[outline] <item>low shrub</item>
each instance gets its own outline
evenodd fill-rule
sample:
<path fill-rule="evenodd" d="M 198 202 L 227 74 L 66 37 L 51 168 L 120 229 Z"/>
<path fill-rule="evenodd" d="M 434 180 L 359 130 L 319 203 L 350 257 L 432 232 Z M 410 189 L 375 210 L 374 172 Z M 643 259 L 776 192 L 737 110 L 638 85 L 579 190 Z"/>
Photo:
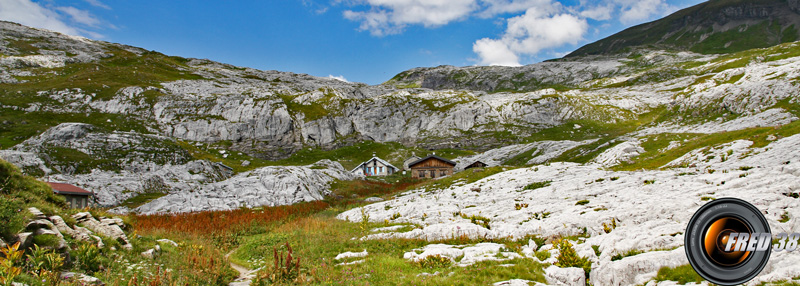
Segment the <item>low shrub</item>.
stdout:
<path fill-rule="evenodd" d="M 591 261 L 587 258 L 578 256 L 571 243 L 566 239 L 560 239 L 553 244 L 559 249 L 559 256 L 558 254 L 556 265 L 563 268 L 570 267 L 576 267 L 584 269 L 587 280 L 591 269 Z"/>
<path fill-rule="evenodd" d="M 424 258 L 416 262 L 417 265 L 422 268 L 444 268 L 448 267 L 453 263 L 450 259 L 437 254 L 438 255 L 431 255 Z"/>

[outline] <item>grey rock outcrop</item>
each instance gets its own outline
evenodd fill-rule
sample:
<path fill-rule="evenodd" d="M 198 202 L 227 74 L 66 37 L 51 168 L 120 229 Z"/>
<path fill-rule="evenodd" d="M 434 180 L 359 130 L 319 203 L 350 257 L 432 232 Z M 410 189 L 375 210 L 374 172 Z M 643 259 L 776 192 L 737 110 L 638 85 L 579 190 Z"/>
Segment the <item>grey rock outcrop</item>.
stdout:
<path fill-rule="evenodd" d="M 34 207 L 28 208 L 28 210 L 31 214 L 32 214 L 35 219 L 39 220 L 46 219 L 46 217 L 41 211 Z"/>
<path fill-rule="evenodd" d="M 75 237 L 75 230 L 68 226 L 61 216 L 51 216 L 49 219 L 55 226 L 60 233 L 62 233 L 66 234 L 71 237 Z"/>
<path fill-rule="evenodd" d="M 547 284 L 552 285 L 577 286 L 585 285 L 586 278 L 585 277 L 585 273 L 583 269 L 575 267 L 563 268 L 554 265 L 545 269 L 545 277 Z"/>
<path fill-rule="evenodd" d="M 146 214 L 170 212 L 188 212 L 208 210 L 228 210 L 247 207 L 286 205 L 306 201 L 320 200 L 330 193 L 329 183 L 334 180 L 348 180 L 354 177 L 338 163 L 328 160 L 322 160 L 312 165 L 304 166 L 283 166 L 265 167 L 242 173 L 224 181 L 210 184 L 197 190 L 175 192 L 150 202 L 136 209 L 140 213 Z"/>
<path fill-rule="evenodd" d="M 155 135 L 147 135 L 134 132 L 108 132 L 100 131 L 93 125 L 81 123 L 62 123 L 48 130 L 17 145 L 10 151 L 3 150 L 1 156 L 13 163 L 18 163 L 28 171 L 31 167 L 41 170 L 53 169 L 62 174 L 84 173 L 91 169 L 110 170 L 125 170 L 135 172 L 149 171 L 159 166 L 184 164 L 192 160 L 188 152 L 178 146 L 174 139 Z M 19 153 L 22 152 L 35 153 L 47 166 L 30 166 L 38 163 Z M 77 161 L 73 159 L 84 157 L 87 159 Z M 73 158 L 72 160 L 61 160 L 62 157 Z M 14 162 L 21 159 L 23 162 Z"/>
<path fill-rule="evenodd" d="M 121 244 L 123 248 L 129 250 L 133 248 L 128 240 L 127 236 L 120 226 L 124 225 L 120 219 L 102 219 L 99 221 L 94 218 L 90 213 L 86 212 L 74 214 L 73 216 L 77 221 L 81 225 L 92 231 L 116 240 Z"/>
<path fill-rule="evenodd" d="M 601 261 L 599 265 L 593 266 L 590 277 L 591 284 L 596 285 L 626 285 L 641 284 L 646 282 L 653 278 L 661 267 L 675 267 L 688 264 L 684 248 L 682 247 L 671 251 L 655 251 L 625 258 L 615 261 Z"/>
<path fill-rule="evenodd" d="M 19 249 L 23 249 L 27 248 L 31 246 L 33 242 L 33 236 L 34 236 L 32 232 L 24 232 L 22 233 L 18 233 L 15 238 L 15 243 L 19 243 Z"/>

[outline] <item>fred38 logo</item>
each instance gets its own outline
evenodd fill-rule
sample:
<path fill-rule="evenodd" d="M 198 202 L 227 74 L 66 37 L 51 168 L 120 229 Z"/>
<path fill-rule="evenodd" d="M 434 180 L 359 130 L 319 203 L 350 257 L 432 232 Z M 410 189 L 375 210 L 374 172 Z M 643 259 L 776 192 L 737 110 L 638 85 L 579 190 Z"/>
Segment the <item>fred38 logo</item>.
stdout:
<path fill-rule="evenodd" d="M 700 208 L 690 220 L 685 233 L 685 248 L 688 259 L 691 265 L 699 275 L 710 282 L 721 285 L 735 285 L 744 283 L 754 278 L 765 267 L 772 251 L 797 251 L 800 234 L 796 233 L 791 234 L 781 233 L 776 236 L 774 242 L 766 219 L 756 207 L 745 201 L 734 198 L 723 198 L 708 203 Z"/>

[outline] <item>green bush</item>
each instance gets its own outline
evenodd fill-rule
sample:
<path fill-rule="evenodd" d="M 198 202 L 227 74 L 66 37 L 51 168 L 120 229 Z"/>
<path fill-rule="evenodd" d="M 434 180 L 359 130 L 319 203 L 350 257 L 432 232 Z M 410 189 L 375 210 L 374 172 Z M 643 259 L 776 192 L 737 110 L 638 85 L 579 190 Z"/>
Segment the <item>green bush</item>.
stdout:
<path fill-rule="evenodd" d="M 23 205 L 19 199 L 8 199 L 4 196 L 0 196 L 0 221 L 3 221 L 4 226 L 0 228 L 0 236 L 5 241 L 11 240 L 11 237 L 20 231 L 24 227 L 25 217 L 27 211 L 23 211 Z"/>
<path fill-rule="evenodd" d="M 58 246 L 60 241 L 60 238 L 54 235 L 37 235 L 33 237 L 33 244 L 40 247 L 54 248 Z"/>
<path fill-rule="evenodd" d="M 66 207 L 66 200 L 61 196 L 54 194 L 51 188 L 45 183 L 41 182 L 30 176 L 23 175 L 17 167 L 6 161 L 0 159 L 0 196 L 10 200 L 17 199 L 26 205 L 54 205 L 61 208 Z"/>
<path fill-rule="evenodd" d="M 31 254 L 27 254 L 29 271 L 38 277 L 45 277 L 51 279 L 51 280 L 56 279 L 59 272 L 64 264 L 64 258 L 56 252 L 40 247 L 37 245 L 31 250 Z"/>
<path fill-rule="evenodd" d="M 591 201 L 587 200 L 583 199 L 585 200 L 579 200 L 578 203 L 577 201 L 575 205 L 585 205 L 589 203 Z"/>
<path fill-rule="evenodd" d="M 536 250 L 535 255 L 540 261 L 543 261 L 550 258 L 551 257 L 551 253 L 548 251 L 537 251 Z"/>
<path fill-rule="evenodd" d="M 422 268 L 444 268 L 448 267 L 453 263 L 450 259 L 437 254 L 438 255 L 431 255 L 424 258 L 415 263 Z"/>
<path fill-rule="evenodd" d="M 554 244 L 559 250 L 559 256 L 558 254 L 556 265 L 563 268 L 568 267 L 576 267 L 584 269 L 585 273 L 587 279 L 591 270 L 591 261 L 587 258 L 578 256 L 571 243 L 566 239 L 560 239 Z"/>
<path fill-rule="evenodd" d="M 551 181 L 545 181 L 541 182 L 535 182 L 524 187 L 524 190 L 532 190 L 549 186 L 553 182 Z"/>
<path fill-rule="evenodd" d="M 82 243 L 72 254 L 77 261 L 77 266 L 82 270 L 86 271 L 90 275 L 95 272 L 99 271 L 103 263 L 102 258 L 100 254 L 100 250 L 94 244 L 90 243 Z"/>

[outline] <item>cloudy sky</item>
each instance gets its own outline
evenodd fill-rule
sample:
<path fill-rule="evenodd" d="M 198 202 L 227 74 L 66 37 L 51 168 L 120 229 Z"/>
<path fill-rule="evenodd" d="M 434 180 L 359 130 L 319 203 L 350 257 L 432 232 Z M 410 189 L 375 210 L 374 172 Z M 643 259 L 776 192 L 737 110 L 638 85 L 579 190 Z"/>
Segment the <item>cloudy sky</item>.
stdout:
<path fill-rule="evenodd" d="M 657 19 L 683 8 L 704 2 L 700 0 L 365 0 L 285 0 L 197 1 L 175 0 L 164 1 L 142 0 L 132 1 L 92 0 L 0 0 L 0 19 L 94 39 L 122 43 L 177 56 L 201 58 L 266 70 L 279 70 L 374 84 L 378 84 L 407 69 L 443 65 L 467 66 L 476 65 L 525 65 L 563 56 L 583 45 L 613 34 L 631 26 Z"/>

